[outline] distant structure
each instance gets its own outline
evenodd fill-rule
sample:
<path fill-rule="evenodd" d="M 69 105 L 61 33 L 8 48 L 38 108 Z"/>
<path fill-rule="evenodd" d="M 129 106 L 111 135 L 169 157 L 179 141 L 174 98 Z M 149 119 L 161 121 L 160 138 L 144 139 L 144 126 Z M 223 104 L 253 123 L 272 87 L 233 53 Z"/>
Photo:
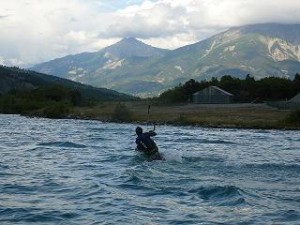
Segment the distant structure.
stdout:
<path fill-rule="evenodd" d="M 300 93 L 298 93 L 298 94 L 289 100 L 286 106 L 286 108 L 296 109 L 300 109 Z"/>
<path fill-rule="evenodd" d="M 216 86 L 209 86 L 209 87 L 197 92 L 193 94 L 192 98 L 192 102 L 194 103 L 201 104 L 228 104 L 233 102 L 233 95 L 230 93 Z"/>
<path fill-rule="evenodd" d="M 299 93 L 291 99 L 288 101 L 292 102 L 296 102 L 300 103 L 300 93 Z"/>
<path fill-rule="evenodd" d="M 289 100 L 287 101 L 274 101 L 266 102 L 269 106 L 281 109 L 300 109 L 300 93 L 298 93 L 298 94 Z"/>

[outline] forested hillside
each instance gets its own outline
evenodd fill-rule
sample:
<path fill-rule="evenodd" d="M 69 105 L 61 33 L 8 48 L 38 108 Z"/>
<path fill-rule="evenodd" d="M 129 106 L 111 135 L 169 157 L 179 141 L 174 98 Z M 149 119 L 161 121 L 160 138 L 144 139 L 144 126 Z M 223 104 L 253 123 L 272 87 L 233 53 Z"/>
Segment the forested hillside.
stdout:
<path fill-rule="evenodd" d="M 0 66 L 0 113 L 15 113 L 29 115 L 42 116 L 52 118 L 62 118 L 67 117 L 71 114 L 74 107 L 91 106 L 97 103 L 105 101 L 117 101 L 132 100 L 136 98 L 110 90 L 102 88 L 95 88 L 91 86 L 85 85 L 60 78 L 17 68 L 15 68 Z"/>
<path fill-rule="evenodd" d="M 21 69 L 16 67 L 10 67 L 0 66 L 0 94 L 5 94 L 11 91 L 16 91 L 31 90 L 40 87 L 48 86 L 52 85 L 60 85 L 66 88 L 73 90 L 79 91 L 84 97 L 88 98 L 92 98 L 98 100 L 121 100 L 132 99 L 133 97 L 111 90 L 104 88 L 96 88 L 89 85 L 86 85 L 61 78 L 32 71 L 30 70 Z"/>

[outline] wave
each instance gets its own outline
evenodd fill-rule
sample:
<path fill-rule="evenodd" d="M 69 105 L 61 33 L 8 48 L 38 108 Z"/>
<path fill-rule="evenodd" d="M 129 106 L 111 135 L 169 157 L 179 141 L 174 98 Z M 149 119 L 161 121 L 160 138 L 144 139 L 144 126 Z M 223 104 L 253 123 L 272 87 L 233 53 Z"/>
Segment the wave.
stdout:
<path fill-rule="evenodd" d="M 71 212 L 63 212 L 56 210 L 48 210 L 36 208 L 25 208 L 11 207 L 9 208 L 0 208 L 1 220 L 3 222 L 11 222 L 15 223 L 26 222 L 32 223 L 41 222 L 39 223 L 47 222 L 47 223 L 51 222 L 55 222 L 57 223 L 63 221 L 67 219 L 72 219 L 78 217 L 79 215 L 75 213 Z"/>
<path fill-rule="evenodd" d="M 201 186 L 201 187 L 194 189 L 192 189 L 188 192 L 198 194 L 202 199 L 206 200 L 214 198 L 227 197 L 236 195 L 240 195 L 240 189 L 234 186 L 209 186 L 205 187 Z"/>
<path fill-rule="evenodd" d="M 39 146 L 44 146 L 55 147 L 59 147 L 74 148 L 85 148 L 88 146 L 84 145 L 71 142 L 67 142 L 69 141 L 65 142 L 44 142 L 39 144 Z"/>
<path fill-rule="evenodd" d="M 246 164 L 244 167 L 248 169 L 254 169 L 271 170 L 285 170 L 298 171 L 300 174 L 300 164 L 287 164 L 281 163 L 283 164 L 277 163 L 266 163 L 262 164 Z"/>
<path fill-rule="evenodd" d="M 60 184 L 52 181 L 51 180 L 47 180 L 42 183 L 34 183 L 30 185 L 29 184 L 25 185 L 21 184 L 14 184 L 6 183 L 2 185 L 1 185 L 0 189 L 1 193 L 12 194 L 16 193 L 21 194 L 29 194 L 36 193 L 42 191 L 47 191 L 48 189 L 55 190 L 60 187 Z"/>
<path fill-rule="evenodd" d="M 0 164 L 0 169 L 9 169 L 9 166 L 8 165 L 4 165 Z"/>
<path fill-rule="evenodd" d="M 203 161 L 208 162 L 217 162 L 215 163 L 225 162 L 227 159 L 227 157 L 223 157 L 211 154 L 212 155 L 205 154 L 205 156 L 202 152 L 186 151 L 177 150 L 173 149 L 174 150 L 162 150 L 160 151 L 164 159 L 169 162 L 177 162 L 181 163 L 188 162 L 188 163 L 193 162 L 199 162 Z"/>
<path fill-rule="evenodd" d="M 197 141 L 197 143 L 202 144 L 224 144 L 233 145 L 237 143 L 229 141 L 221 140 L 214 140 L 204 139 L 200 139 L 193 137 L 185 137 L 183 138 L 179 138 L 172 141 L 174 142 L 178 142 L 182 143 L 183 142 L 193 142 Z"/>
<path fill-rule="evenodd" d="M 222 140 L 212 140 L 204 139 L 199 141 L 201 142 L 199 143 L 210 144 L 228 144 L 233 145 L 237 143 L 234 142 Z"/>
<path fill-rule="evenodd" d="M 183 160 L 183 153 L 181 151 L 175 150 L 167 150 L 160 153 L 162 154 L 162 155 L 165 160 L 169 162 L 177 162 L 181 163 Z"/>
<path fill-rule="evenodd" d="M 161 195 L 172 195 L 178 197 L 188 198 L 188 196 L 193 197 L 199 198 L 205 201 L 221 206 L 234 206 L 249 205 L 247 199 L 257 198 L 257 196 L 247 193 L 240 188 L 232 185 L 212 185 L 202 186 L 194 188 L 190 188 L 187 184 L 194 181 L 189 177 L 176 178 L 178 180 L 171 180 L 167 178 L 170 176 L 164 176 L 164 174 L 156 174 L 156 172 L 151 169 L 144 168 L 143 171 L 128 171 L 122 182 L 117 185 L 120 189 L 130 189 L 136 191 L 140 191 L 144 196 Z M 177 184 L 179 185 L 177 187 L 173 186 Z"/>
<path fill-rule="evenodd" d="M 211 186 L 201 186 L 201 187 L 189 190 L 188 193 L 195 195 L 195 194 L 203 200 L 206 201 L 216 201 L 218 205 L 224 205 L 229 206 L 227 205 L 233 206 L 237 205 L 246 204 L 246 199 L 245 192 L 241 189 L 235 186 L 228 185 L 224 186 L 218 186 L 215 185 Z"/>
<path fill-rule="evenodd" d="M 299 211 L 295 210 L 279 210 L 271 213 L 269 212 L 262 216 L 270 218 L 273 218 L 271 219 L 275 222 L 278 222 L 278 224 L 299 224 L 300 215 Z"/>
<path fill-rule="evenodd" d="M 183 155 L 183 157 L 186 161 L 191 162 L 198 162 L 203 161 L 207 162 L 218 163 L 225 162 L 227 158 L 225 157 L 227 156 L 220 156 L 211 154 L 205 154 L 205 155 L 201 152 L 184 152 Z"/>

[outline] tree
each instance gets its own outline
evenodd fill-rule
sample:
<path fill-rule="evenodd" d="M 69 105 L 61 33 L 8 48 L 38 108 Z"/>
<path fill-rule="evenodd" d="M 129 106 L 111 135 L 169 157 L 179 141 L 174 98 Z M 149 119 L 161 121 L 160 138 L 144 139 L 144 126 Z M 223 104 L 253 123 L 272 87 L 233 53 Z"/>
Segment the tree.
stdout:
<path fill-rule="evenodd" d="M 291 98 L 293 96 L 292 81 L 285 78 L 273 77 L 269 77 L 261 79 L 257 82 L 258 86 L 257 95 L 264 99 L 265 100 L 283 100 Z"/>
<path fill-rule="evenodd" d="M 71 94 L 71 103 L 75 106 L 80 106 L 83 102 L 83 100 L 81 92 L 78 90 L 72 90 L 70 96 Z"/>
<path fill-rule="evenodd" d="M 295 92 L 295 94 L 300 93 L 300 74 L 298 73 L 296 73 L 296 74 L 293 81 L 293 88 Z"/>
<path fill-rule="evenodd" d="M 191 100 L 192 94 L 196 92 L 199 88 L 199 83 L 194 80 L 195 79 L 190 79 L 190 80 L 186 82 L 183 86 L 184 97 L 183 97 L 185 101 L 187 101 Z"/>
<path fill-rule="evenodd" d="M 226 75 L 222 77 L 219 83 L 219 86 L 223 89 L 227 91 L 233 93 L 231 94 L 237 95 L 239 90 L 241 89 L 241 83 L 240 79 L 231 77 L 230 75 Z"/>

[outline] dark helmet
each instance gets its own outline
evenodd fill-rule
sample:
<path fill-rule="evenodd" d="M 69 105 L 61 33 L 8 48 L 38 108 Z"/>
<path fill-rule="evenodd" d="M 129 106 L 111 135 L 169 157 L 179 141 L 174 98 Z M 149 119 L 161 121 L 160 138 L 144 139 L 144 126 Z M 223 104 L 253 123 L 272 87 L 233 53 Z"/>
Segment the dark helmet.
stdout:
<path fill-rule="evenodd" d="M 143 129 L 141 127 L 137 127 L 136 130 L 136 134 L 138 135 L 143 133 Z"/>

